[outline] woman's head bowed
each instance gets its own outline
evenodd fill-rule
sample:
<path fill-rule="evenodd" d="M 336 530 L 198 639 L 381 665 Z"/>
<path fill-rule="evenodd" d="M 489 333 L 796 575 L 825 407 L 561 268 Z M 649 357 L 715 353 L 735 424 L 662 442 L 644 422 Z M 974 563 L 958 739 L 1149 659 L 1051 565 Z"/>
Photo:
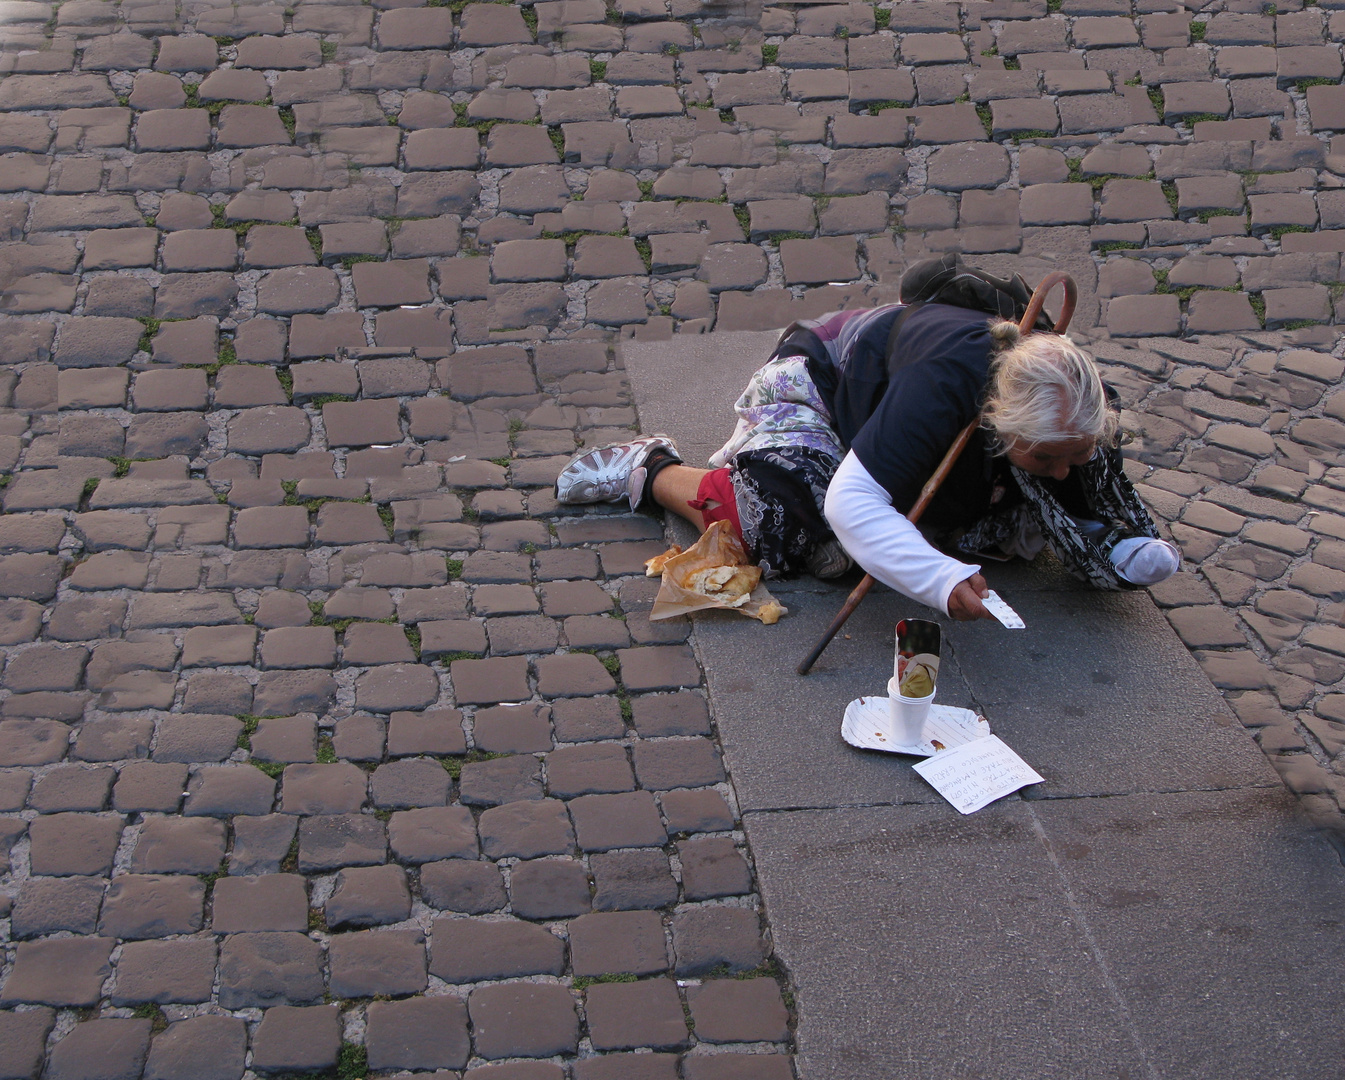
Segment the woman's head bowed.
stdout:
<path fill-rule="evenodd" d="M 1003 451 L 1086 440 L 1095 445 L 1112 446 L 1120 424 L 1118 414 L 1110 405 L 1095 361 L 1064 336 L 1047 333 L 1021 334 L 1015 322 L 1003 321 L 991 325 L 991 335 L 999 352 L 994 360 L 988 396 L 982 410 L 983 421 Z"/>

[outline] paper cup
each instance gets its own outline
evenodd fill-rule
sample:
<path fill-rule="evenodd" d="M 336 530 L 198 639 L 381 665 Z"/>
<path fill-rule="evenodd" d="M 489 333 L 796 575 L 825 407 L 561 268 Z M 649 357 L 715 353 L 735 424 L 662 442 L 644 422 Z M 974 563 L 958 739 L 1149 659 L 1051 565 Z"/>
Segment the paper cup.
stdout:
<path fill-rule="evenodd" d="M 922 742 L 925 723 L 936 691 L 924 697 L 912 698 L 899 694 L 898 681 L 894 676 L 888 683 L 889 708 L 893 740 L 900 745 L 912 745 Z"/>

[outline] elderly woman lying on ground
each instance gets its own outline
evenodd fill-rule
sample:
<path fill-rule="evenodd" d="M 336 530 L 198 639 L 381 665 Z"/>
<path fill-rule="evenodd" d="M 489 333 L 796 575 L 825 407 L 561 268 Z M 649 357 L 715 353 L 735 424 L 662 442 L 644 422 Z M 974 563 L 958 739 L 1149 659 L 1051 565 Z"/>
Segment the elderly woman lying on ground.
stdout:
<path fill-rule="evenodd" d="M 650 499 L 702 528 L 726 518 L 768 578 L 808 571 L 821 578 L 840 576 L 856 562 L 872 576 L 911 598 L 961 620 L 992 617 L 981 602 L 988 590 L 976 558 L 1034 557 L 1047 543 L 1068 569 L 1101 589 L 1120 589 L 1160 582 L 1179 568 L 1179 552 L 1159 534 L 1120 466 L 1117 411 L 1092 359 L 1063 336 L 1041 333 L 1020 338 L 1017 325 L 965 307 L 931 302 L 843 312 L 792 325 L 736 403 L 737 429 L 706 470 L 685 466 L 667 436 L 652 436 L 581 453 L 559 474 L 557 499 L 568 504 L 628 501 L 633 510 Z M 917 527 L 905 516 L 957 435 L 978 414 L 981 424 Z"/>

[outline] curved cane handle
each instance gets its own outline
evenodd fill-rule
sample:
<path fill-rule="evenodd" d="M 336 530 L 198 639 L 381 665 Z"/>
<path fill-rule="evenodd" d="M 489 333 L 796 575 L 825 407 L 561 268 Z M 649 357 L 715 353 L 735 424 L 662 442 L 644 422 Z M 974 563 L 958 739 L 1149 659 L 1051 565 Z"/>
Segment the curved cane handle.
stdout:
<path fill-rule="evenodd" d="M 1058 284 L 1063 284 L 1065 293 L 1064 303 L 1054 327 L 1054 333 L 1063 334 L 1067 328 L 1072 317 L 1077 301 L 1078 292 L 1076 284 L 1070 275 L 1062 271 L 1056 271 L 1047 275 L 1034 290 L 1024 316 L 1019 325 L 1020 332 L 1024 335 L 1032 332 L 1038 316 L 1041 312 L 1048 294 Z"/>

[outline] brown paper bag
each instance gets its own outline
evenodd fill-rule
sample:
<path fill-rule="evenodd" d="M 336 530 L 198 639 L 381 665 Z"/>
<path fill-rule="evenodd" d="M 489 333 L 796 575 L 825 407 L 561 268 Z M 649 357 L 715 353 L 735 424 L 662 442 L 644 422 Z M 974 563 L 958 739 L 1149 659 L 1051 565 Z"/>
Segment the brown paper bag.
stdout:
<path fill-rule="evenodd" d="M 661 584 L 649 618 L 653 621 L 713 608 L 733 610 L 771 625 L 787 612 L 760 582 L 760 569 L 748 564 L 745 551 L 728 522 L 722 520 L 712 524 L 691 548 L 669 557 L 668 553 L 649 561 L 657 566 L 662 561 Z M 752 586 L 744 601 L 742 589 L 747 585 Z M 695 587 L 698 580 L 702 583 L 700 588 Z"/>

